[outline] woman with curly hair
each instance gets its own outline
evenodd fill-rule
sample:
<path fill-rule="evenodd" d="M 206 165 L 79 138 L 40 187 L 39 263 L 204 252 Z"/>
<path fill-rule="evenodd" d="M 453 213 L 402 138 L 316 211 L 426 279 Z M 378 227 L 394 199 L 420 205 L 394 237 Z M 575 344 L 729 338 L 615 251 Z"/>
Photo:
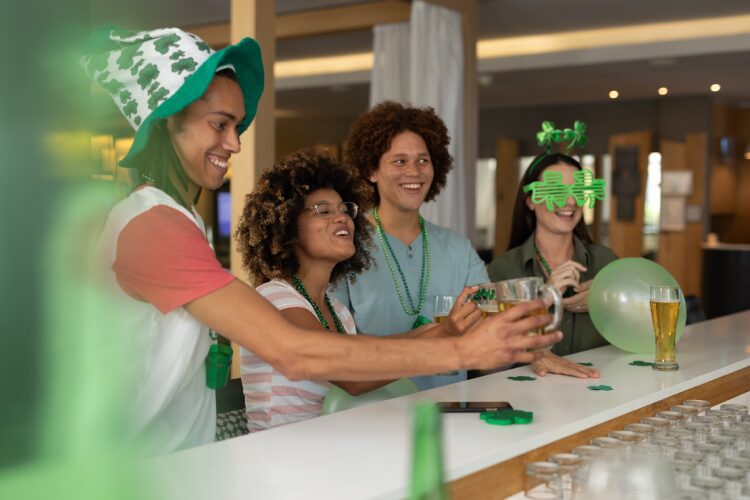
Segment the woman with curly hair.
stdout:
<path fill-rule="evenodd" d="M 259 293 L 272 303 L 294 325 L 311 330 L 327 330 L 341 334 L 353 335 L 357 333 L 354 319 L 348 309 L 334 297 L 327 295 L 327 286 L 347 276 L 353 279 L 369 265 L 371 236 L 367 228 L 366 213 L 369 203 L 369 186 L 354 172 L 339 165 L 325 154 L 311 150 L 303 150 L 287 158 L 263 174 L 255 191 L 248 196 L 235 238 L 238 243 L 245 268 L 250 272 Z M 241 369 L 248 421 L 248 428 L 251 432 L 311 418 L 319 415 L 329 385 L 325 382 L 308 380 L 292 381 L 253 353 L 243 348 Z M 474 323 L 474 319 L 466 319 L 472 312 L 471 306 L 454 308 L 449 327 L 432 330 L 427 336 L 445 335 L 449 328 L 461 329 Z M 335 385 L 355 395 L 380 387 L 389 381 L 361 382 L 333 381 Z"/>
<path fill-rule="evenodd" d="M 385 101 L 359 117 L 351 127 L 345 153 L 345 161 L 373 186 L 375 208 L 368 215 L 369 227 L 376 245 L 374 253 L 375 266 L 357 277 L 357 281 L 347 280 L 335 289 L 335 294 L 352 312 L 358 327 L 366 331 L 390 334 L 417 326 L 432 319 L 433 298 L 438 295 L 457 295 L 464 287 L 489 281 L 484 265 L 468 240 L 450 230 L 424 220 L 418 212 L 423 203 L 435 199 L 445 185 L 453 161 L 447 149 L 450 140 L 445 125 L 432 108 L 406 107 L 394 102 Z M 464 370 L 413 379 L 421 390 L 467 379 Z"/>

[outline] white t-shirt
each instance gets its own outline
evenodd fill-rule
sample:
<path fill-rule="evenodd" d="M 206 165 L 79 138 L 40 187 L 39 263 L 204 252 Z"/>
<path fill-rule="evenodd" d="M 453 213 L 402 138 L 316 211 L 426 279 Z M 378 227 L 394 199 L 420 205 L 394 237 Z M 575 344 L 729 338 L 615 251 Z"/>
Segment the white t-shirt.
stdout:
<path fill-rule="evenodd" d="M 205 236 L 203 222 L 198 214 L 187 210 L 162 191 L 153 187 L 142 187 L 120 202 L 110 212 L 100 241 L 105 261 L 106 275 L 127 323 L 125 331 L 133 335 L 137 356 L 136 362 L 132 367 L 136 388 L 135 401 L 124 406 L 133 410 L 133 430 L 137 445 L 149 454 L 159 454 L 214 441 L 215 431 L 215 393 L 206 386 L 204 361 L 210 344 L 208 328 L 191 316 L 183 306 L 230 283 L 235 278 L 221 267 Z"/>
<path fill-rule="evenodd" d="M 290 381 L 281 373 L 249 350 L 241 347 L 241 373 L 249 431 L 252 432 L 309 419 L 320 415 L 323 402 L 330 386 L 328 381 Z M 301 308 L 310 312 L 317 321 L 317 316 L 311 304 L 290 284 L 283 280 L 273 280 L 258 287 L 256 291 L 280 310 L 291 308 Z M 352 315 L 346 307 L 333 297 L 329 298 L 347 334 L 356 335 L 356 328 Z M 332 335 L 339 335 L 332 325 Z"/>

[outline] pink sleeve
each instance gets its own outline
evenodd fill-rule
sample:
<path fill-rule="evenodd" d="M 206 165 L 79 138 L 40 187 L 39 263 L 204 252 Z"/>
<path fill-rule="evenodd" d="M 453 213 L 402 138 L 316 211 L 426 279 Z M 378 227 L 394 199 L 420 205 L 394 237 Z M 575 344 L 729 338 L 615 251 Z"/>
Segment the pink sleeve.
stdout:
<path fill-rule="evenodd" d="M 235 278 L 222 268 L 204 235 L 196 224 L 181 212 L 168 206 L 161 205 L 152 208 L 132 219 L 119 234 L 115 260 L 112 267 L 118 282 L 125 292 L 137 299 L 151 303 L 164 314 L 223 287 Z"/>

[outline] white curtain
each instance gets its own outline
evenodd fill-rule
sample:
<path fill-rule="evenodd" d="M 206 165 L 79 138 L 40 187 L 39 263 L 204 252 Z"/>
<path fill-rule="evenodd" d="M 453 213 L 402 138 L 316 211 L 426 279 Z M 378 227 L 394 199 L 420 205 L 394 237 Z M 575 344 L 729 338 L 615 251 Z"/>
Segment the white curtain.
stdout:
<path fill-rule="evenodd" d="M 423 205 L 422 212 L 424 217 L 434 223 L 451 229 L 471 239 L 474 235 L 469 225 L 469 211 L 474 209 L 467 202 L 466 167 L 463 163 L 464 154 L 463 133 L 463 58 L 462 17 L 460 13 L 419 0 L 412 2 L 412 10 L 409 24 L 384 25 L 374 28 L 374 62 L 370 101 L 371 106 L 387 98 L 420 107 L 428 106 L 433 107 L 446 124 L 451 140 L 449 151 L 454 160 L 454 166 L 448 176 L 447 184 L 436 200 Z"/>
<path fill-rule="evenodd" d="M 385 99 L 401 102 L 409 102 L 409 42 L 410 34 L 409 23 L 395 23 L 374 26 L 374 42 L 373 46 L 374 62 L 371 81 L 370 100 L 370 108 Z"/>

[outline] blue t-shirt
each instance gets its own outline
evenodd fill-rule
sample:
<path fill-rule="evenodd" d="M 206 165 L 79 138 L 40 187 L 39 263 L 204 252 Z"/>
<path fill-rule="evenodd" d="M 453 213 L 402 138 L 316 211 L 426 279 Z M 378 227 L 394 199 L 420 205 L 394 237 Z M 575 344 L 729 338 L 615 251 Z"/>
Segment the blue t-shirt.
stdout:
<path fill-rule="evenodd" d="M 374 262 L 370 269 L 356 276 L 356 283 L 343 279 L 330 292 L 352 312 L 359 332 L 381 336 L 409 331 L 418 315 L 432 319 L 434 297 L 438 295 L 458 295 L 464 286 L 489 282 L 485 266 L 468 240 L 453 231 L 424 221 L 429 238 L 431 271 L 425 302 L 418 314 L 407 316 L 400 303 L 379 237 L 373 228 L 372 234 L 375 247 L 372 252 Z M 421 233 L 409 246 L 386 233 L 387 237 L 407 282 L 415 307 L 418 302 L 423 253 L 423 246 Z M 465 380 L 467 372 L 461 371 L 450 375 L 416 376 L 413 380 L 420 390 L 427 389 Z M 394 263 L 394 269 L 399 285 L 406 300 L 403 284 Z"/>

